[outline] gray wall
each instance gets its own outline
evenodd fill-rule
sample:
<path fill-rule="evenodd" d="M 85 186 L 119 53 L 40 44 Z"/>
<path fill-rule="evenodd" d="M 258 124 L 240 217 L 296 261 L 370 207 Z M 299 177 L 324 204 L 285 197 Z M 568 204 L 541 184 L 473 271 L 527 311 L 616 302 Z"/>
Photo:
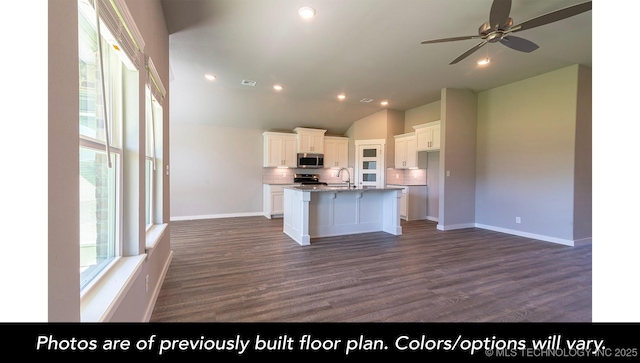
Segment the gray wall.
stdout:
<path fill-rule="evenodd" d="M 575 167 L 574 216 L 574 240 L 591 239 L 592 235 L 592 106 L 592 72 L 591 68 L 581 66 L 578 70 L 578 88 L 576 126 Z"/>
<path fill-rule="evenodd" d="M 473 226 L 476 221 L 475 213 L 476 151 L 476 133 L 477 101 L 476 94 L 468 90 L 450 89 L 443 89 L 441 93 L 441 138 L 440 161 L 440 196 L 438 228 L 442 230 Z"/>
<path fill-rule="evenodd" d="M 578 80 L 578 66 L 576 65 L 479 93 L 478 98 L 478 135 L 476 187 L 476 222 L 481 225 L 508 230 L 512 230 L 569 241 L 573 240 L 574 220 L 576 129 L 576 119 Z M 581 155 L 581 160 L 590 164 L 590 156 Z M 516 216 L 521 217 L 521 223 L 516 225 Z M 590 122 L 585 114 L 581 122 Z M 582 143 L 580 149 L 586 149 L 588 144 Z M 580 106 L 590 108 L 584 101 Z M 581 172 L 588 169 L 584 166 L 580 166 Z"/>
<path fill-rule="evenodd" d="M 48 56 L 48 119 L 48 155 L 49 159 L 48 198 L 48 321 L 54 322 L 61 321 L 78 322 L 80 318 L 79 231 L 79 155 L 78 148 L 79 126 L 79 106 L 78 37 L 78 19 L 77 10 L 78 4 L 76 0 L 50 0 L 48 7 L 49 12 L 48 21 L 49 45 Z"/>
<path fill-rule="evenodd" d="M 49 140 L 48 151 L 49 163 L 48 186 L 49 229 L 48 242 L 48 321 L 55 321 L 80 322 L 79 257 L 79 242 L 78 222 L 79 218 L 78 155 L 79 120 L 78 115 L 78 57 L 77 0 L 50 0 L 48 4 L 48 17 L 49 47 L 48 51 L 49 119 Z M 156 294 L 159 290 L 170 255 L 169 228 L 143 263 L 142 270 L 122 299 L 121 305 L 112 314 L 112 321 L 143 321 L 149 317 Z M 152 57 L 164 85 L 169 89 L 168 44 L 168 34 L 159 0 L 128 0 L 127 4 L 145 41 L 145 53 Z M 164 163 L 169 163 L 169 104 L 168 98 L 164 107 L 163 132 L 163 148 L 160 153 Z M 169 218 L 169 176 L 164 176 L 162 182 L 161 221 L 167 222 Z M 145 292 L 145 276 L 149 274 L 150 291 Z M 133 216 L 131 220 L 145 220 L 139 216 Z M 140 118 L 140 126 L 144 129 L 144 118 Z M 144 226 L 136 226 L 135 231 L 144 230 Z M 140 86 L 140 92 L 144 94 L 144 82 Z M 137 185 L 142 186 L 143 180 L 136 180 Z M 144 213 L 144 208 L 139 208 L 139 213 Z M 137 240 L 138 247 L 144 245 Z"/>
<path fill-rule="evenodd" d="M 220 127 L 205 124 L 188 122 L 179 115 L 172 114 L 171 149 L 172 164 L 171 219 L 202 218 L 235 215 L 262 214 L 262 190 L 263 130 L 238 128 Z M 180 102 L 181 97 L 188 97 L 187 93 L 173 95 L 175 102 Z"/>
<path fill-rule="evenodd" d="M 441 114 L 441 101 L 436 101 L 405 111 L 405 115 L 404 132 L 406 133 L 413 132 L 414 130 L 413 126 L 433 121 L 441 120 L 440 112 Z"/>

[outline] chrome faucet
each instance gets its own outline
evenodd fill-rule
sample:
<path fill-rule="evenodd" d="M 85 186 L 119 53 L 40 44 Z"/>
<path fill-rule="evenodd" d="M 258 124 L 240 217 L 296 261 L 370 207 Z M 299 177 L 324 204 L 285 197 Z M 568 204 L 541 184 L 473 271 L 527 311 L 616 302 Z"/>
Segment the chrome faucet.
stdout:
<path fill-rule="evenodd" d="M 342 170 L 346 170 L 348 174 L 347 182 L 347 186 L 349 190 L 351 188 L 350 173 L 349 169 L 344 167 L 340 169 L 337 174 L 337 178 L 338 176 L 339 178 L 342 171 Z"/>

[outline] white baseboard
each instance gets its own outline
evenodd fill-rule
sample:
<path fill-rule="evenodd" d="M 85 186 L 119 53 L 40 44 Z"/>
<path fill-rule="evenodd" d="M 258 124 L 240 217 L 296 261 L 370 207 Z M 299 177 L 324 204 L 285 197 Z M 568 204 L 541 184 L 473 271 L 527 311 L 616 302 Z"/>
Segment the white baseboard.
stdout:
<path fill-rule="evenodd" d="M 475 228 L 476 226 L 477 225 L 473 223 L 470 223 L 466 224 L 448 225 L 444 226 L 440 224 L 437 225 L 437 229 L 443 231 L 460 229 L 469 228 Z"/>
<path fill-rule="evenodd" d="M 536 234 L 514 230 L 507 229 L 503 228 L 480 224 L 476 224 L 475 227 L 490 230 L 498 232 L 520 236 L 539 240 L 549 242 L 560 244 L 568 246 L 574 246 L 574 241 L 565 239 Z"/>
<path fill-rule="evenodd" d="M 591 243 L 591 238 L 586 238 L 575 241 L 548 236 L 503 228 L 487 225 L 475 223 L 467 223 L 469 224 L 446 225 L 444 226 L 440 224 L 437 225 L 437 229 L 443 231 L 453 230 L 467 228 L 479 228 L 523 237 L 535 239 L 547 242 L 551 242 L 568 246 L 573 246 L 577 243 L 582 244 Z"/>
<path fill-rule="evenodd" d="M 149 322 L 151 318 L 155 305 L 165 278 L 169 267 L 171 263 L 174 252 L 170 251 L 169 257 L 167 259 L 163 268 L 162 273 L 159 279 L 157 284 L 154 288 L 152 294 L 152 298 L 150 299 L 150 303 L 147 309 L 143 322 Z"/>
<path fill-rule="evenodd" d="M 426 219 L 430 221 L 438 222 L 439 220 L 439 218 L 437 217 L 426 216 Z"/>
<path fill-rule="evenodd" d="M 574 246 L 582 245 L 587 244 L 591 244 L 592 242 L 592 237 L 587 237 L 589 238 L 585 238 L 574 240 Z"/>
<path fill-rule="evenodd" d="M 170 217 L 171 222 L 172 221 L 196 220 L 203 219 L 207 219 L 228 218 L 243 217 L 260 216 L 264 216 L 264 212 L 250 212 L 246 213 L 240 213 L 218 214 L 206 215 L 184 216 L 174 216 Z"/>

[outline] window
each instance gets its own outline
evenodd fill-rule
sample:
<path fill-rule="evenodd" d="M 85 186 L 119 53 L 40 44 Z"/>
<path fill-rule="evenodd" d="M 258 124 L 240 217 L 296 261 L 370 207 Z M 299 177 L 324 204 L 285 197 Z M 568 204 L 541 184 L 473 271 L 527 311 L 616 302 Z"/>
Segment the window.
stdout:
<path fill-rule="evenodd" d="M 122 254 L 123 246 L 121 226 L 124 207 L 122 203 L 123 187 L 123 138 L 125 107 L 125 80 L 128 73 L 138 72 L 128 55 L 121 51 L 122 47 L 102 20 L 97 21 L 93 0 L 79 0 L 78 24 L 79 44 L 79 129 L 80 225 L 80 285 L 82 290 L 86 287 Z M 100 4 L 98 13 L 102 14 L 103 0 L 96 0 Z"/>
<path fill-rule="evenodd" d="M 150 57 L 146 57 L 146 68 L 147 72 L 146 89 L 145 121 L 146 135 L 145 166 L 145 212 L 146 228 L 148 233 L 155 225 L 162 224 L 160 199 L 161 201 L 162 177 L 162 147 L 163 103 L 166 95 L 166 91 L 162 83 L 159 75 Z M 147 248 L 152 247 L 156 243 L 157 234 L 151 233 L 151 235 L 147 234 Z"/>
<path fill-rule="evenodd" d="M 154 202 L 157 184 L 156 179 L 156 173 L 159 165 L 157 165 L 156 152 L 158 145 L 156 141 L 157 137 L 156 132 L 162 125 L 162 108 L 159 102 L 152 93 L 151 89 L 148 85 L 146 88 L 146 141 L 145 164 L 145 214 L 146 228 L 149 229 L 156 221 L 154 211 L 156 206 Z"/>

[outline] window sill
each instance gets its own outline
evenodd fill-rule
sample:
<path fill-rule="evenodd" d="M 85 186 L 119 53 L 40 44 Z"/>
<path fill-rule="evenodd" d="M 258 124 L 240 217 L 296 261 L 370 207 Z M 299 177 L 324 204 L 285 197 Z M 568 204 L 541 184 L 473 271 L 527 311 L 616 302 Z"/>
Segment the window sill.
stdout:
<path fill-rule="evenodd" d="M 142 264 L 146 257 L 146 254 L 136 256 L 119 258 L 104 275 L 100 277 L 98 281 L 84 292 L 81 298 L 81 322 L 102 322 L 109 321 L 115 311 L 141 271 Z"/>
<path fill-rule="evenodd" d="M 160 240 L 161 240 L 168 225 L 166 222 L 162 224 L 155 224 L 149 227 L 146 232 L 146 239 L 145 250 L 149 255 Z"/>

